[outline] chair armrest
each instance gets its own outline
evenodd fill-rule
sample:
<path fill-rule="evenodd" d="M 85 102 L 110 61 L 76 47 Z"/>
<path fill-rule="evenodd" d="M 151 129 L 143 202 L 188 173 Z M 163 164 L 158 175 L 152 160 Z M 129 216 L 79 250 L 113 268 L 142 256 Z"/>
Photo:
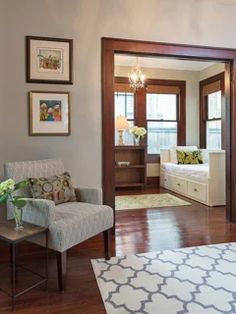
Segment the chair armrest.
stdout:
<path fill-rule="evenodd" d="M 23 216 L 23 220 L 29 223 L 30 223 L 44 227 L 48 227 L 50 224 L 52 220 L 53 222 L 55 215 L 55 204 L 53 201 L 44 199 L 38 199 L 28 198 L 27 201 L 26 205 L 24 208 Z"/>
<path fill-rule="evenodd" d="M 82 202 L 90 203 L 94 204 L 101 205 L 103 204 L 102 193 L 102 189 L 92 188 L 76 188 L 75 191 L 79 201 Z"/>

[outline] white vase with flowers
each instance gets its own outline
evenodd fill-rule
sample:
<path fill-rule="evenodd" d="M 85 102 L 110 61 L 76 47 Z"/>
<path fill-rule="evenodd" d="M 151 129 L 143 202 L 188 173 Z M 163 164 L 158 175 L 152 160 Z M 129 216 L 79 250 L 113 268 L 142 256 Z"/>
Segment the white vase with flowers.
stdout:
<path fill-rule="evenodd" d="M 140 139 L 142 139 L 146 134 L 147 133 L 145 128 L 143 127 L 134 126 L 129 129 L 130 133 L 133 135 L 134 139 L 134 144 L 136 145 L 140 145 Z"/>

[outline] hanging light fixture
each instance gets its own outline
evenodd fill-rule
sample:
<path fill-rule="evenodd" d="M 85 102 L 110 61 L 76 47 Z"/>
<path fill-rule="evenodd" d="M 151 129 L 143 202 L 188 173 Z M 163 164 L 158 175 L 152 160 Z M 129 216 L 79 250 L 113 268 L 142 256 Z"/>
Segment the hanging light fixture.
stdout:
<path fill-rule="evenodd" d="M 142 72 L 138 63 L 138 57 L 136 57 L 136 65 L 134 69 L 129 74 L 129 79 L 130 87 L 135 91 L 140 88 L 144 88 L 145 86 L 145 76 Z"/>

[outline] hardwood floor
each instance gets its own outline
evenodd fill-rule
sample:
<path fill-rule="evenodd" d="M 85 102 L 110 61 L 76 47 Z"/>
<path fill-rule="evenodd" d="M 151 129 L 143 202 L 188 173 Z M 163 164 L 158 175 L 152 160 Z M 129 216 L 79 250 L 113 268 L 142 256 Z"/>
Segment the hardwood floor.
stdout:
<path fill-rule="evenodd" d="M 225 210 L 221 207 L 210 208 L 201 204 L 191 200 L 192 206 L 152 209 L 144 209 L 124 211 L 118 211 L 116 214 L 116 230 L 115 239 L 113 239 L 113 250 L 112 255 L 119 255 L 145 252 L 213 243 L 236 241 L 236 224 L 228 224 L 225 220 Z M 19 298 L 16 303 L 16 313 L 23 314 L 70 314 L 101 314 L 105 313 L 102 301 L 96 283 L 90 262 L 90 258 L 97 258 L 103 256 L 103 235 L 102 234 L 85 242 L 70 250 L 68 256 L 68 267 L 67 290 L 64 294 L 60 294 L 57 290 L 56 255 L 51 251 L 49 265 L 49 292 L 45 292 L 43 287 L 35 289 Z M 26 243 L 19 248 L 20 262 L 26 266 L 32 266 L 33 269 L 40 269 L 43 262 L 44 254 L 43 250 L 37 246 L 32 244 Z M 0 312 L 5 314 L 10 313 L 10 299 L 0 292 Z M 0 262 L 0 285 L 5 284 L 9 275 L 3 268 Z M 0 245 L 0 260 L 5 262 L 8 258 L 8 250 L 6 246 Z M 25 285 L 33 279 L 19 274 L 19 282 Z M 165 190 L 158 190 L 150 189 L 141 191 L 141 193 L 165 192 Z M 140 193 L 139 191 L 130 191 L 129 194 Z M 124 194 L 128 192 L 119 192 L 119 194 Z"/>

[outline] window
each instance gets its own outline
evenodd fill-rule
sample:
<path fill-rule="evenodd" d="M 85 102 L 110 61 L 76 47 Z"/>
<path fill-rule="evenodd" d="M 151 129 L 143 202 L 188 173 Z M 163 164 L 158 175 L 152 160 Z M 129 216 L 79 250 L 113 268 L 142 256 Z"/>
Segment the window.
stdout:
<path fill-rule="evenodd" d="M 146 93 L 146 108 L 147 130 L 147 147 L 148 154 L 159 154 L 161 149 L 170 147 L 177 144 L 177 132 L 178 123 L 177 119 L 178 105 L 178 95 L 174 94 L 168 94 Z"/>
<path fill-rule="evenodd" d="M 125 116 L 129 123 L 130 127 L 136 125 L 140 127 L 145 127 L 147 131 L 147 135 L 141 140 L 141 145 L 147 145 L 147 162 L 154 163 L 159 161 L 160 148 L 168 148 L 174 145 L 185 145 L 185 135 L 186 131 L 185 122 L 185 114 L 186 82 L 178 80 L 170 80 L 146 79 L 146 88 L 139 89 L 134 93 L 132 89 L 130 88 L 128 78 L 120 77 L 116 77 L 115 80 L 114 105 L 115 117 L 119 115 Z M 134 145 L 133 136 L 126 130 L 123 137 L 125 145 Z M 115 144 L 118 144 L 118 133 L 115 129 Z"/>
<path fill-rule="evenodd" d="M 222 140 L 224 137 L 222 133 L 222 101 L 224 94 L 224 72 L 217 75 L 209 78 L 200 82 L 200 144 L 202 148 L 213 149 L 222 149 L 224 145 L 223 144 Z"/>
<path fill-rule="evenodd" d="M 221 96 L 221 91 L 217 91 L 217 92 L 212 93 L 207 96 L 207 111 L 206 130 L 206 148 L 209 149 L 221 149 Z"/>
<path fill-rule="evenodd" d="M 130 92 L 115 92 L 114 96 L 115 112 L 115 117 L 121 115 L 126 117 L 128 121 L 130 127 L 134 126 L 134 93 Z M 125 144 L 128 145 L 132 145 L 133 143 L 133 137 L 129 132 L 129 130 L 125 130 L 123 134 L 123 139 Z M 118 133 L 116 129 L 115 131 L 115 143 L 117 146 L 118 140 Z"/>

